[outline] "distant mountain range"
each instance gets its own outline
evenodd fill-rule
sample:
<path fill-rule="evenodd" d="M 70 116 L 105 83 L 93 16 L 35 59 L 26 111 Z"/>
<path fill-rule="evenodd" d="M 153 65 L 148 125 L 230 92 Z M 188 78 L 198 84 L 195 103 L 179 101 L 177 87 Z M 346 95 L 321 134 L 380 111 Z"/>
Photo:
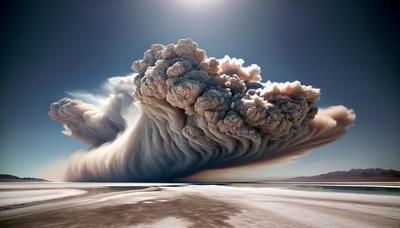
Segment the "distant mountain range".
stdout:
<path fill-rule="evenodd" d="M 391 169 L 389 170 L 378 168 L 371 168 L 367 169 L 352 169 L 348 171 L 338 171 L 330 172 L 323 174 L 312 176 L 303 176 L 280 180 L 277 181 L 290 182 L 347 182 L 387 182 L 396 181 L 400 182 L 400 170 L 395 170 Z M 48 180 L 38 178 L 26 177 L 20 177 L 12 175 L 6 174 L 0 174 L 0 182 L 48 182 Z"/>
<path fill-rule="evenodd" d="M 22 177 L 22 178 L 17 176 L 6 174 L 0 174 L 0 182 L 48 182 L 48 180 L 36 178 L 28 177 Z"/>
<path fill-rule="evenodd" d="M 359 182 L 363 181 L 370 182 L 379 181 L 383 182 L 388 181 L 400 181 L 400 170 L 392 170 L 394 169 L 387 170 L 379 168 L 371 168 L 369 169 L 352 169 L 348 171 L 341 171 L 329 172 L 329 173 L 312 176 L 304 176 L 287 179 L 284 181 L 307 182 L 313 181 L 318 182 L 324 182 L 351 181 L 355 182 L 359 181 Z"/>

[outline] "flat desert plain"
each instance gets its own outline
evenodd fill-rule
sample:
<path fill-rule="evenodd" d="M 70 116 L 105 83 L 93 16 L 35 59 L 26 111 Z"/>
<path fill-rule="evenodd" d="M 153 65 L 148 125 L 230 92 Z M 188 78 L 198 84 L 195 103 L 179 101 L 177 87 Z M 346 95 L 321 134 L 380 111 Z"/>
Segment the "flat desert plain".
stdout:
<path fill-rule="evenodd" d="M 220 185 L 208 184 L 198 185 L 194 184 L 146 183 L 1 183 L 0 188 L 0 227 L 400 227 L 400 198 L 399 187 L 394 184 L 363 185 L 357 184 L 304 184 L 300 183 L 284 184 L 238 184 Z"/>

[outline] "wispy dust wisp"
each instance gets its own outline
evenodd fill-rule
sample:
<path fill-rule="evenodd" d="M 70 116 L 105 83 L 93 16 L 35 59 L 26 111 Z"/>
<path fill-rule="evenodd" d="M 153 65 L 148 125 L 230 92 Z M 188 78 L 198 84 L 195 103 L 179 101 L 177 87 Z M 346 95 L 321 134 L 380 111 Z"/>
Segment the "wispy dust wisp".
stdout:
<path fill-rule="evenodd" d="M 64 123 L 66 135 L 88 142 L 92 145 L 92 149 L 76 153 L 71 157 L 66 175 L 66 180 L 73 181 L 163 181 L 190 175 L 202 170 L 216 168 L 229 167 L 261 162 L 282 162 L 303 154 L 311 149 L 334 141 L 344 134 L 349 126 L 353 124 L 356 114 L 341 105 L 318 111 L 316 103 L 320 96 L 319 89 L 303 85 L 297 81 L 289 83 L 261 82 L 260 68 L 256 65 L 243 67 L 244 60 L 226 56 L 222 59 L 211 58 L 190 39 L 182 39 L 176 44 L 163 45 L 159 44 L 152 45 L 151 49 L 145 52 L 143 59 L 134 62 L 132 69 L 136 72 L 134 76 L 113 78 L 108 81 L 109 98 L 95 105 L 85 103 L 79 100 L 66 98 L 51 105 L 50 117 Z"/>

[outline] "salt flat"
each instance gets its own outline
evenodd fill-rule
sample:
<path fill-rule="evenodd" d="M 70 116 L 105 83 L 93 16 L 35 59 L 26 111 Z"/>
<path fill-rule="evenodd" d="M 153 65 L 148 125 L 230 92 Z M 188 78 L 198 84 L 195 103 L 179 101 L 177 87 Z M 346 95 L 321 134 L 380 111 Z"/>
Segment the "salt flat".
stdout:
<path fill-rule="evenodd" d="M 0 207 L 24 204 L 28 203 L 39 202 L 47 200 L 63 198 L 67 197 L 81 194 L 86 193 L 86 191 L 74 189 L 50 189 L 48 190 L 18 190 L 4 191 L 0 192 Z"/>
<path fill-rule="evenodd" d="M 0 227 L 37 227 L 41 226 L 58 227 L 74 226 L 79 227 L 119 227 L 123 226 L 142 227 L 400 227 L 400 199 L 399 188 L 394 185 L 384 186 L 396 189 L 396 194 L 372 194 L 348 192 L 318 191 L 299 190 L 283 184 L 267 185 L 248 184 L 244 185 L 205 185 L 158 183 L 12 183 L 0 184 Z M 352 184 L 348 186 L 358 186 Z"/>

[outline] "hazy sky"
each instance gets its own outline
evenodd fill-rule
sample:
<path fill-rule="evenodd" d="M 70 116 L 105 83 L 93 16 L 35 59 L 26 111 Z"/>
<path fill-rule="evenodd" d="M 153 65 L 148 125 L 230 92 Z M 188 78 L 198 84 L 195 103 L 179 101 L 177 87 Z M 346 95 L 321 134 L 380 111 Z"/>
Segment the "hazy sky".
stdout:
<path fill-rule="evenodd" d="M 336 170 L 376 167 L 400 169 L 400 133 L 398 87 L 400 80 L 400 35 L 397 21 L 400 21 L 400 4 L 387 1 L 308 1 L 288 0 L 262 1 L 217 0 L 97 1 L 12 1 L 0 3 L 1 30 L 0 43 L 1 47 L 0 88 L 1 97 L 0 128 L 0 173 L 9 173 L 22 176 L 38 176 L 43 168 L 54 162 L 65 159 L 73 152 L 89 146 L 61 134 L 62 125 L 48 118 L 49 104 L 67 96 L 66 92 L 77 90 L 97 90 L 108 77 L 131 74 L 131 62 L 140 58 L 152 43 L 172 43 L 181 38 L 191 37 L 211 56 L 221 58 L 225 55 L 244 58 L 247 64 L 255 63 L 261 66 L 263 81 L 271 80 L 280 82 L 297 80 L 321 89 L 322 95 L 319 107 L 342 104 L 354 109 L 357 115 L 356 125 L 339 141 L 317 149 L 311 154 L 292 163 L 268 168 L 260 168 L 239 174 L 268 177 L 307 175 Z"/>

